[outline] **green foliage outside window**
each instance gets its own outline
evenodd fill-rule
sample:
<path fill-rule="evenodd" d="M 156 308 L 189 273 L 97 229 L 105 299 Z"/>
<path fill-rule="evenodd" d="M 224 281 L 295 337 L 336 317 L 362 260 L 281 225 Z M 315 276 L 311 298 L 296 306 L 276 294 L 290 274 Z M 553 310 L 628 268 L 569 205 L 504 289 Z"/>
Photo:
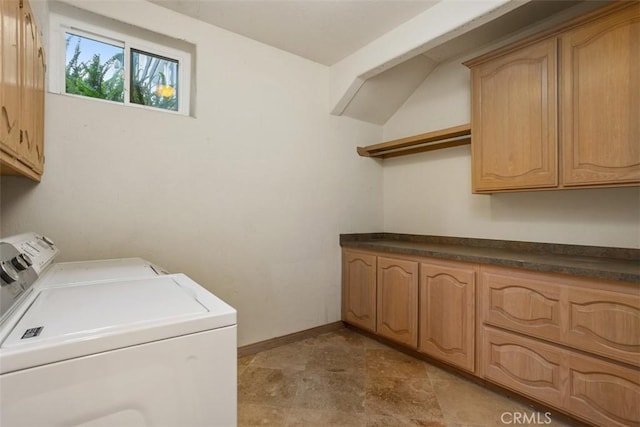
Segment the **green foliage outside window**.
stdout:
<path fill-rule="evenodd" d="M 67 57 L 65 71 L 65 81 L 66 93 L 119 102 L 124 102 L 124 48 L 67 33 L 66 41 Z M 131 49 L 130 74 L 130 93 L 129 102 L 137 104 L 150 106 L 167 110 L 178 111 L 178 62 L 170 59 Z M 85 42 L 88 51 L 83 52 L 81 42 Z M 75 40 L 72 55 L 70 51 L 70 43 Z"/>

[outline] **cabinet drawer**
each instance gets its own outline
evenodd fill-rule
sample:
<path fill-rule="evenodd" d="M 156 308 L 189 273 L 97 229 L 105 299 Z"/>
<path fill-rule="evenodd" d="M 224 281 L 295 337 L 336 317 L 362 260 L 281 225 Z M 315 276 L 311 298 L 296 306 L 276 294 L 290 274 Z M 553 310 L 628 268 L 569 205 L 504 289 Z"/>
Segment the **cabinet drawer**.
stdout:
<path fill-rule="evenodd" d="M 562 368 L 562 351 L 557 347 L 509 333 L 490 328 L 484 326 L 482 356 L 485 378 L 527 396 L 554 406 L 558 407 L 565 393 L 566 375 Z"/>
<path fill-rule="evenodd" d="M 640 293 L 632 294 L 623 294 L 604 290 L 580 289 L 576 287 L 567 289 L 567 318 L 565 342 L 571 346 L 614 359 L 640 366 Z"/>
<path fill-rule="evenodd" d="M 640 371 L 624 367 L 579 354 L 570 353 L 568 359 L 568 393 L 565 400 L 565 406 L 568 411 L 581 416 L 598 425 L 615 426 L 640 426 Z"/>
<path fill-rule="evenodd" d="M 482 321 L 485 323 L 604 356 L 616 360 L 640 366 L 640 288 L 633 284 L 626 292 L 613 291 L 611 283 L 576 278 L 559 278 L 547 274 L 484 266 L 481 273 L 482 295 Z"/>
<path fill-rule="evenodd" d="M 485 323 L 516 331 L 555 342 L 562 338 L 561 314 L 560 287 L 555 283 L 544 281 L 536 274 L 515 270 L 484 267 L 481 269 L 482 301 L 482 319 Z"/>
<path fill-rule="evenodd" d="M 483 353 L 483 362 L 486 379 L 553 406 L 598 425 L 615 426 L 638 426 L 640 422 L 640 371 L 619 365 L 514 334 L 484 326 Z"/>

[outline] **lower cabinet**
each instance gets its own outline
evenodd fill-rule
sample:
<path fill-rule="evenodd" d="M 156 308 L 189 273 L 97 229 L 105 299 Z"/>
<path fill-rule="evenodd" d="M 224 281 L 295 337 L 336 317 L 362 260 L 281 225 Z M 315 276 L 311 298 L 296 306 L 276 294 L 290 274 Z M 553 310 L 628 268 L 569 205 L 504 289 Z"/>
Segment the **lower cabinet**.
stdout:
<path fill-rule="evenodd" d="M 640 287 L 636 284 L 584 278 L 481 264 L 476 264 L 425 257 L 362 251 L 345 248 L 343 252 L 343 321 L 365 329 L 515 392 L 593 424 L 605 426 L 640 426 Z"/>
<path fill-rule="evenodd" d="M 345 249 L 343 252 L 343 283 L 342 306 L 342 317 L 344 321 L 364 329 L 375 332 L 376 328 L 376 271 L 377 259 L 376 255 L 369 254 L 357 251 L 352 251 Z"/>
<path fill-rule="evenodd" d="M 476 264 L 440 260 L 435 258 L 394 256 L 343 249 L 343 321 L 369 331 L 472 373 L 475 371 L 475 282 L 478 268 Z"/>
<path fill-rule="evenodd" d="M 477 267 L 472 264 L 468 264 L 434 260 L 420 263 L 420 300 L 419 328 L 420 332 L 418 350 L 424 353 L 470 372 L 474 372 L 475 355 L 475 280 Z"/>
<path fill-rule="evenodd" d="M 418 342 L 418 263 L 413 261 L 382 257 L 378 257 L 377 263 L 377 333 L 380 335 L 415 349 Z"/>

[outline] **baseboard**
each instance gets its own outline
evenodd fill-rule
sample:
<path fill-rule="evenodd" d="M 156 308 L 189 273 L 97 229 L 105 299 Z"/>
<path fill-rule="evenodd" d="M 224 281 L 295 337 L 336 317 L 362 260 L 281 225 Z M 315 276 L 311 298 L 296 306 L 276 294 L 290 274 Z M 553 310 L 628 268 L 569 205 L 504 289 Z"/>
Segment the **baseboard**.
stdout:
<path fill-rule="evenodd" d="M 301 331 L 255 343 L 239 347 L 238 350 L 238 357 L 243 357 L 284 345 L 310 338 L 326 333 L 335 331 L 346 327 L 342 321 L 337 321 L 331 323 Z"/>

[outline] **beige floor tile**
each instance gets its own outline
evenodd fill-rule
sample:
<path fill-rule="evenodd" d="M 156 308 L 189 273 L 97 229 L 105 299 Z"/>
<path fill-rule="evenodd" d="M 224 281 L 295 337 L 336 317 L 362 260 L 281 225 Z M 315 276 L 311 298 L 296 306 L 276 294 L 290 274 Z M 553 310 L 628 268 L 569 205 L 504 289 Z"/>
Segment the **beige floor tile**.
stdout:
<path fill-rule="evenodd" d="M 238 427 L 267 426 L 281 426 L 285 425 L 287 414 L 287 409 L 265 405 L 249 404 L 238 404 Z"/>
<path fill-rule="evenodd" d="M 305 340 L 264 351 L 255 355 L 251 363 L 252 366 L 258 366 L 266 368 L 281 369 L 304 370 L 309 359 L 315 347 L 312 342 Z"/>
<path fill-rule="evenodd" d="M 534 409 L 476 384 L 458 375 L 407 355 L 348 329 L 337 331 L 242 358 L 238 360 L 238 388 L 239 426 L 293 426 L 312 427 L 338 426 L 343 427 L 360 426 L 374 427 L 435 426 L 458 427 L 527 426 L 513 423 L 514 414 L 526 415 L 529 419 L 537 413 Z M 551 416 L 551 421 L 548 425 L 543 412 L 538 415 L 543 424 L 533 422 L 530 426 L 543 425 L 553 427 L 570 426 Z"/>
<path fill-rule="evenodd" d="M 249 366 L 252 361 L 254 357 L 254 355 L 250 355 L 244 357 L 238 358 L 237 365 L 238 375 L 240 375 Z"/>
<path fill-rule="evenodd" d="M 367 427 L 439 427 L 443 427 L 446 425 L 441 421 L 428 421 L 424 420 L 408 419 L 400 417 L 380 416 L 374 416 L 376 415 L 368 417 Z"/>
<path fill-rule="evenodd" d="M 318 410 L 294 408 L 289 411 L 289 414 L 286 423 L 286 427 L 366 427 L 366 417 L 364 413 L 357 413 L 329 410 Z"/>
<path fill-rule="evenodd" d="M 364 385 L 365 381 L 364 376 L 341 373 L 337 373 L 317 371 L 305 371 L 298 374 L 298 391 L 292 406 L 298 408 L 324 410 L 333 410 L 360 413 L 364 411 Z"/>
<path fill-rule="evenodd" d="M 239 377 L 238 384 L 238 404 L 244 404 L 248 403 L 253 404 L 286 407 L 290 406 L 295 396 L 298 387 L 297 378 L 294 373 L 298 371 L 288 371 L 276 369 L 248 366 Z"/>
<path fill-rule="evenodd" d="M 441 421 L 443 417 L 438 402 L 428 378 L 405 378 L 383 377 L 367 378 L 365 402 L 366 412 L 372 415 L 392 416 L 427 421 Z"/>
<path fill-rule="evenodd" d="M 331 346 L 363 347 L 367 338 L 346 328 L 344 328 L 336 331 L 320 335 L 313 339 L 314 346 L 322 346 L 326 345 Z"/>
<path fill-rule="evenodd" d="M 453 375 L 451 379 L 432 379 L 432 385 L 446 421 L 451 424 L 482 426 L 501 426 L 512 424 L 513 414 L 525 414 L 529 417 L 535 416 L 546 422 L 544 413 L 537 414 L 534 409 L 473 383 Z M 555 423 L 556 426 L 564 425 Z"/>
<path fill-rule="evenodd" d="M 362 346 L 330 345 L 323 344 L 316 347 L 313 351 L 306 365 L 306 370 L 323 371 L 334 373 L 340 373 L 357 374 L 364 377 L 365 373 L 365 350 Z"/>
<path fill-rule="evenodd" d="M 427 363 L 390 348 L 380 348 L 376 349 L 366 349 L 366 363 L 367 375 L 371 377 L 376 376 L 407 378 L 427 378 Z"/>

